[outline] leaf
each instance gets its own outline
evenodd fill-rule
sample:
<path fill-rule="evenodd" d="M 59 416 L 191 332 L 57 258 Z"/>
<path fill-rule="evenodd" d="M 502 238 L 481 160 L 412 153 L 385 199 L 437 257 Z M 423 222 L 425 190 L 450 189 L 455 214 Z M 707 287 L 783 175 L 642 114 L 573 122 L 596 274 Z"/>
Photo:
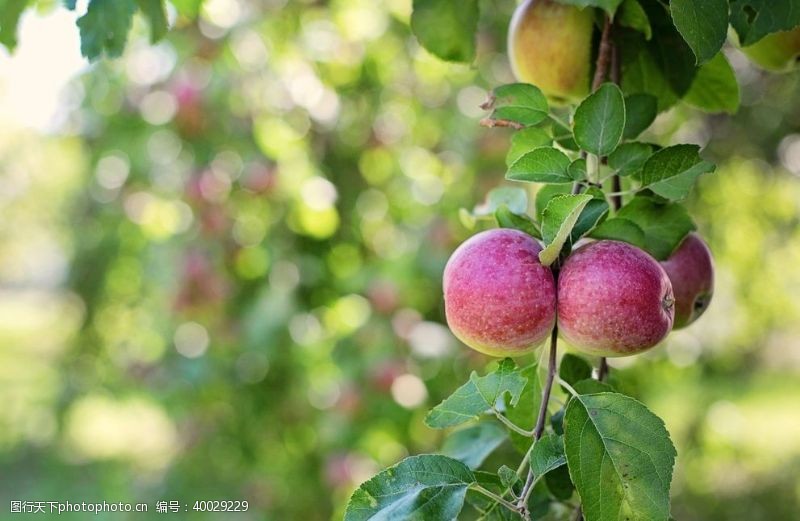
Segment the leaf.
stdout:
<path fill-rule="evenodd" d="M 732 67 L 723 53 L 719 54 L 700 68 L 690 89 L 683 99 L 688 103 L 707 112 L 713 113 L 724 112 L 732 114 L 738 110 L 740 102 L 740 94 L 739 85 Z"/>
<path fill-rule="evenodd" d="M 457 425 L 476 418 L 490 408 L 494 407 L 499 398 L 507 393 L 511 394 L 511 403 L 515 404 L 519 399 L 526 381 L 511 359 L 507 358 L 501 361 L 497 369 L 483 377 L 479 377 L 474 371 L 470 376 L 470 380 L 429 412 L 425 419 L 425 423 L 431 428 L 443 428 Z"/>
<path fill-rule="evenodd" d="M 591 187 L 583 193 L 593 197 L 582 210 L 578 219 L 570 232 L 569 240 L 570 244 L 574 244 L 583 236 L 591 230 L 600 222 L 606 218 L 610 208 L 603 192 L 599 189 L 595 187 Z"/>
<path fill-rule="evenodd" d="M 568 171 L 571 162 L 568 156 L 556 148 L 550 147 L 541 147 L 525 154 L 510 166 L 506 174 L 506 179 L 517 181 L 553 183 L 571 183 L 573 180 Z"/>
<path fill-rule="evenodd" d="M 17 44 L 17 30 L 20 17 L 28 5 L 28 0 L 0 0 L 0 41 L 9 51 L 13 51 Z"/>
<path fill-rule="evenodd" d="M 715 165 L 702 159 L 699 154 L 699 149 L 698 145 L 682 144 L 662 149 L 653 154 L 645 163 L 642 169 L 641 178 L 642 187 L 646 187 L 655 193 L 670 200 L 681 200 L 687 196 L 698 176 L 715 170 Z"/>
<path fill-rule="evenodd" d="M 569 195 L 556 196 L 552 198 L 543 212 L 542 225 L 542 233 L 545 247 L 539 254 L 539 261 L 547 267 L 557 260 L 562 248 L 568 239 L 583 209 L 593 197 L 587 194 Z"/>
<path fill-rule="evenodd" d="M 168 29 L 168 23 L 163 0 L 136 0 L 140 10 L 147 19 L 150 25 L 151 43 L 155 43 L 165 35 Z"/>
<path fill-rule="evenodd" d="M 605 83 L 583 101 L 576 110 L 574 118 L 574 136 L 577 143 L 585 150 L 599 156 L 605 156 L 614 150 L 619 143 L 625 127 L 625 107 L 623 95 L 619 88 L 611 83 Z"/>
<path fill-rule="evenodd" d="M 575 141 L 572 130 L 556 120 L 552 120 L 551 125 L 551 131 L 554 139 L 558 145 L 567 150 L 576 151 L 580 151 L 580 148 Z"/>
<path fill-rule="evenodd" d="M 77 20 L 81 38 L 81 54 L 91 60 L 99 58 L 103 53 L 110 57 L 119 57 L 123 51 L 136 7 L 133 0 L 91 0 L 86 13 Z"/>
<path fill-rule="evenodd" d="M 465 62 L 474 61 L 476 49 L 475 37 L 479 15 L 478 0 L 465 0 L 458 2 L 452 2 L 448 0 L 414 0 L 410 23 L 411 29 L 422 46 L 434 55 L 446 61 Z"/>
<path fill-rule="evenodd" d="M 614 388 L 606 382 L 602 382 L 592 378 L 587 378 L 577 382 L 573 385 L 573 389 L 578 393 L 582 395 L 587 394 L 594 394 L 602 392 L 615 392 Z"/>
<path fill-rule="evenodd" d="M 618 393 L 601 393 L 579 396 L 570 400 L 565 414 L 564 427 L 564 443 L 569 472 L 583 504 L 586 521 L 617 521 L 622 519 L 656 521 L 667 521 L 669 517 L 669 492 L 676 452 L 663 422 L 638 401 Z"/>
<path fill-rule="evenodd" d="M 489 455 L 508 438 L 506 431 L 502 426 L 492 421 L 484 421 L 456 431 L 446 438 L 441 449 L 442 454 L 460 461 L 472 469 L 477 469 Z"/>
<path fill-rule="evenodd" d="M 696 227 L 683 206 L 675 203 L 660 203 L 639 194 L 617 212 L 617 217 L 629 220 L 638 226 L 644 233 L 644 249 L 658 260 L 665 260 L 679 244 L 688 233 L 696 229 Z"/>
<path fill-rule="evenodd" d="M 581 181 L 587 179 L 587 163 L 585 158 L 579 158 L 572 161 L 567 170 L 569 177 L 574 181 Z"/>
<path fill-rule="evenodd" d="M 623 0 L 559 0 L 559 3 L 568 5 L 572 5 L 580 8 L 595 7 L 605 10 L 609 16 L 613 17 L 615 12 L 622 1 Z"/>
<path fill-rule="evenodd" d="M 505 465 L 502 465 L 498 470 L 498 475 L 500 479 L 503 486 L 507 488 L 510 488 L 517 484 L 520 480 L 519 476 L 517 475 L 516 471 Z"/>
<path fill-rule="evenodd" d="M 512 135 L 510 148 L 506 156 L 506 166 L 509 167 L 526 153 L 543 146 L 551 146 L 553 138 L 547 134 L 544 130 L 536 127 L 527 127 L 516 132 Z"/>
<path fill-rule="evenodd" d="M 651 144 L 636 142 L 631 142 L 620 145 L 612 154 L 608 156 L 608 166 L 617 172 L 621 176 L 627 176 L 638 173 L 643 167 L 647 160 L 651 157 L 653 148 Z"/>
<path fill-rule="evenodd" d="M 634 139 L 651 125 L 658 113 L 658 101 L 656 97 L 649 94 L 641 93 L 637 93 L 625 97 L 626 116 L 626 122 L 623 134 L 623 139 Z"/>
<path fill-rule="evenodd" d="M 534 203 L 536 218 L 540 223 L 541 221 L 544 210 L 551 199 L 557 195 L 570 194 L 572 190 L 572 186 L 563 184 L 548 184 L 540 187 L 535 196 Z"/>
<path fill-rule="evenodd" d="M 535 442 L 531 450 L 530 461 L 531 469 L 536 477 L 542 476 L 559 467 L 566 464 L 566 460 L 564 452 L 563 437 L 553 434 L 549 434 L 544 436 Z"/>
<path fill-rule="evenodd" d="M 516 214 L 524 214 L 527 210 L 528 203 L 527 196 L 527 192 L 522 188 L 507 186 L 503 186 L 492 189 L 488 193 L 485 202 L 474 209 L 472 214 L 479 216 L 491 215 L 503 206 L 507 207 L 510 211 Z"/>
<path fill-rule="evenodd" d="M 596 239 L 602 239 L 623 241 L 643 249 L 645 248 L 645 235 L 643 230 L 637 224 L 630 220 L 619 217 L 614 217 L 603 222 L 591 232 L 589 236 Z"/>
<path fill-rule="evenodd" d="M 621 26 L 628 27 L 637 31 L 643 34 L 646 40 L 652 39 L 652 29 L 647 14 L 637 0 L 624 0 L 621 5 L 615 21 Z"/>
<path fill-rule="evenodd" d="M 561 359 L 559 367 L 559 377 L 570 385 L 574 385 L 578 381 L 591 377 L 592 373 L 592 366 L 582 357 L 567 352 Z"/>
<path fill-rule="evenodd" d="M 396 465 L 383 471 L 364 483 L 354 492 L 349 501 L 344 516 L 344 521 L 362 521 L 382 519 L 456 519 L 462 508 L 467 489 L 475 481 L 475 477 L 468 467 L 454 459 L 439 455 L 422 455 L 406 458 Z"/>
<path fill-rule="evenodd" d="M 516 83 L 501 86 L 494 89 L 488 101 L 481 106 L 485 109 L 492 110 L 489 120 L 496 120 L 509 121 L 524 126 L 537 125 L 548 117 L 548 104 L 543 92 L 533 85 L 524 83 Z"/>
<path fill-rule="evenodd" d="M 522 214 L 516 214 L 510 211 L 507 206 L 503 205 L 495 213 L 495 218 L 499 227 L 503 228 L 516 229 L 528 234 L 538 239 L 541 239 L 541 232 L 537 224 L 526 215 Z"/>
<path fill-rule="evenodd" d="M 570 499 L 575 489 L 570 477 L 567 466 L 562 466 L 550 472 L 545 475 L 545 483 L 546 487 L 555 499 L 562 501 L 566 501 Z"/>
<path fill-rule="evenodd" d="M 64 4 L 66 8 L 70 10 L 74 10 L 76 8 L 77 0 L 64 0 Z"/>
<path fill-rule="evenodd" d="M 675 27 L 691 48 L 697 58 L 696 63 L 701 64 L 707 62 L 719 52 L 726 39 L 729 18 L 728 9 L 728 0 L 704 0 L 700 2 L 693 0 L 671 0 L 669 5 L 671 14 Z"/>
<path fill-rule="evenodd" d="M 506 413 L 506 417 L 514 423 L 524 429 L 531 431 L 534 427 L 536 419 L 532 411 L 538 411 L 541 402 L 542 394 L 542 385 L 539 376 L 537 364 L 533 364 L 521 370 L 521 375 L 525 378 L 527 382 L 521 394 L 517 403 L 507 407 Z M 512 443 L 517 450 L 524 454 L 530 449 L 532 439 L 521 435 L 515 432 L 510 432 L 510 438 Z"/>
<path fill-rule="evenodd" d="M 196 19 L 198 15 L 203 2 L 203 0 L 170 0 L 180 15 L 190 19 Z"/>
<path fill-rule="evenodd" d="M 746 46 L 752 45 L 768 34 L 776 32 L 789 30 L 796 26 L 800 25 L 800 11 L 796 0 L 730 0 L 730 22 L 737 34 L 741 45 Z"/>

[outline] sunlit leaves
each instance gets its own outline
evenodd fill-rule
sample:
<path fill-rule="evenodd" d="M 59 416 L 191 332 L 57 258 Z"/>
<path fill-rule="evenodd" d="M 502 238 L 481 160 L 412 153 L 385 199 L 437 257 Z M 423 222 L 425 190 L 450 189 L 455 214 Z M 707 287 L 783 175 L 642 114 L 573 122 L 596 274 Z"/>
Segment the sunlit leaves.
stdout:
<path fill-rule="evenodd" d="M 622 519 L 645 521 L 667 521 L 669 517 L 669 490 L 676 453 L 663 422 L 638 401 L 621 394 L 604 392 L 599 394 L 581 395 L 569 401 L 564 420 L 564 446 L 570 474 L 582 501 L 584 515 L 587 521 L 618 521 Z"/>
<path fill-rule="evenodd" d="M 543 212 L 542 225 L 542 234 L 546 246 L 539 254 L 540 262 L 547 267 L 557 260 L 562 248 L 568 239 L 582 211 L 593 197 L 587 194 L 578 194 L 576 195 L 563 195 L 552 198 Z"/>
<path fill-rule="evenodd" d="M 469 485 L 475 482 L 475 477 L 469 468 L 458 460 L 439 455 L 421 455 L 407 458 L 396 465 L 381 472 L 361 485 L 352 495 L 345 511 L 344 521 L 364 521 L 372 519 L 456 519 L 463 506 L 464 500 Z"/>
<path fill-rule="evenodd" d="M 640 178 L 642 186 L 665 198 L 672 200 L 681 200 L 687 196 L 698 176 L 704 173 L 713 172 L 715 168 L 713 164 L 702 159 L 699 155 L 699 149 L 698 145 L 681 144 L 659 150 L 648 159 L 643 166 Z"/>
<path fill-rule="evenodd" d="M 491 123 L 522 127 L 538 124 L 548 118 L 548 104 L 543 92 L 533 85 L 524 83 L 515 83 L 501 86 L 494 89 L 488 101 L 481 106 L 485 109 L 492 111 L 488 119 Z"/>
<path fill-rule="evenodd" d="M 553 138 L 543 130 L 537 127 L 529 127 L 514 133 L 511 139 L 511 144 L 508 152 L 506 156 L 506 166 L 510 167 L 514 163 L 524 155 L 533 150 L 544 146 L 548 146 L 552 144 Z"/>
<path fill-rule="evenodd" d="M 616 85 L 607 82 L 601 86 L 581 103 L 576 110 L 574 118 L 574 136 L 577 143 L 586 151 L 601 156 L 607 155 L 613 151 L 621 140 L 625 126 L 625 105 L 622 93 Z"/>
<path fill-rule="evenodd" d="M 82 55 L 90 59 L 95 59 L 104 54 L 110 57 L 119 57 L 123 51 L 136 7 L 134 0 L 91 0 L 85 15 L 78 19 L 77 24 L 80 30 Z"/>
<path fill-rule="evenodd" d="M 673 21 L 677 29 L 692 49 L 697 59 L 698 64 L 706 62 L 718 53 L 726 39 L 728 24 L 728 0 L 704 0 L 700 2 L 693 0 L 670 0 L 670 10 Z"/>
<path fill-rule="evenodd" d="M 634 142 L 621 144 L 612 154 L 608 156 L 608 166 L 614 170 L 621 176 L 627 176 L 638 173 L 652 154 L 652 145 L 646 143 Z"/>
<path fill-rule="evenodd" d="M 483 421 L 471 426 L 455 431 L 446 438 L 442 446 L 441 452 L 445 455 L 460 461 L 472 469 L 478 468 L 486 458 L 490 454 L 506 440 L 508 436 L 506 430 L 497 423 L 490 421 Z"/>
<path fill-rule="evenodd" d="M 151 39 L 151 43 L 157 42 L 165 35 L 168 29 L 168 23 L 165 10 L 164 0 L 136 0 L 140 10 L 147 19 L 150 26 Z"/>
<path fill-rule="evenodd" d="M 686 102 L 704 111 L 713 113 L 720 112 L 734 113 L 739 109 L 740 97 L 739 85 L 732 67 L 723 53 L 720 53 L 700 68 L 690 89 L 684 98 Z"/>
<path fill-rule="evenodd" d="M 569 171 L 571 162 L 569 157 L 558 149 L 551 147 L 541 147 L 523 155 L 509 167 L 506 178 L 510 180 L 532 182 L 559 183 L 568 183 L 574 181 Z"/>
<path fill-rule="evenodd" d="M 12 50 L 17 46 L 17 28 L 20 18 L 28 3 L 28 0 L 0 0 L 0 41 L 7 49 Z"/>
<path fill-rule="evenodd" d="M 499 398 L 507 393 L 510 397 L 509 403 L 515 404 L 519 398 L 526 384 L 526 380 L 520 373 L 513 361 L 507 358 L 500 362 L 499 367 L 494 371 L 485 376 L 481 377 L 474 372 L 470 375 L 470 380 L 429 412 L 425 419 L 427 425 L 434 428 L 443 428 L 460 424 L 476 418 L 484 412 L 494 407 Z"/>
<path fill-rule="evenodd" d="M 478 0 L 466 0 L 459 2 L 452 2 L 448 0 L 414 0 L 411 18 L 411 28 L 421 45 L 435 56 L 447 61 L 470 62 L 474 59 L 476 46 L 475 37 L 479 15 Z"/>

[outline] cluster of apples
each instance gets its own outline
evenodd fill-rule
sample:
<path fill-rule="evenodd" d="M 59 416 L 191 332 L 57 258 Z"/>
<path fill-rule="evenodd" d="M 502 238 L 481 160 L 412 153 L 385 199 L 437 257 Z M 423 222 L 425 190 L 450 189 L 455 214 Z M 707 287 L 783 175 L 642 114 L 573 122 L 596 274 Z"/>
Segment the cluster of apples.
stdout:
<path fill-rule="evenodd" d="M 526 0 L 519 5 L 512 18 L 508 34 L 508 53 L 515 77 L 519 80 L 537 85 L 554 103 L 562 103 L 579 100 L 588 95 L 590 82 L 592 43 L 594 28 L 594 10 L 559 3 L 553 0 Z M 769 71 L 786 72 L 795 69 L 800 61 L 800 26 L 791 30 L 770 34 L 742 50 L 754 64 Z"/>
<path fill-rule="evenodd" d="M 458 247 L 445 266 L 443 286 L 446 316 L 449 327 L 460 340 L 477 351 L 499 357 L 522 355 L 538 348 L 557 325 L 560 335 L 575 349 L 592 355 L 614 357 L 633 355 L 655 346 L 674 329 L 684 327 L 696 320 L 707 308 L 713 291 L 714 273 L 712 256 L 705 242 L 695 233 L 689 234 L 667 260 L 660 263 L 644 251 L 628 243 L 610 240 L 590 241 L 573 251 L 556 270 L 541 264 L 538 257 L 543 245 L 528 234 L 512 229 L 493 229 L 477 234 Z"/>

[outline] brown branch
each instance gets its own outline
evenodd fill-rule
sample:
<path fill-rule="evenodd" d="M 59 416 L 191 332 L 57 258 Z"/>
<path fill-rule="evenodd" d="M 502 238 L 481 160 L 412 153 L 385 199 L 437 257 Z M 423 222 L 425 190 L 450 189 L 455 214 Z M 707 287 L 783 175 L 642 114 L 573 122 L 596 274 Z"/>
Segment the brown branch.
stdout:
<path fill-rule="evenodd" d="M 612 25 L 610 18 L 606 15 L 605 19 L 598 51 L 595 73 L 592 84 L 592 91 L 596 90 L 604 81 L 607 77 L 609 72 L 609 67 L 612 60 L 612 41 L 611 37 Z"/>
<path fill-rule="evenodd" d="M 502 119 L 483 118 L 485 119 L 480 120 L 480 125 L 486 127 L 490 128 L 499 127 L 507 127 L 512 128 L 516 130 L 520 130 L 526 127 L 524 125 L 514 121 Z"/>

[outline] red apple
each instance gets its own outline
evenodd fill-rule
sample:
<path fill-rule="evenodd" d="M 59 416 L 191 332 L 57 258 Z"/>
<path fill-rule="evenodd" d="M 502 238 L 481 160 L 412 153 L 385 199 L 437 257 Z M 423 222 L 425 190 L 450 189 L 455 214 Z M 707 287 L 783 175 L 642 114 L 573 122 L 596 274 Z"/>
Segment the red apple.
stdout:
<path fill-rule="evenodd" d="M 561 335 L 578 350 L 594 355 L 611 357 L 628 356 L 647 350 L 661 341 L 671 331 L 674 314 L 674 301 L 671 283 L 664 269 L 647 253 L 629 244 L 616 241 L 601 240 L 586 245 L 576 250 L 566 259 L 558 277 L 558 325 Z"/>
<path fill-rule="evenodd" d="M 550 333 L 555 323 L 556 290 L 552 271 L 540 263 L 538 255 L 542 248 L 534 238 L 520 231 L 508 229 L 494 229 L 477 234 L 458 247 L 445 266 L 443 286 L 446 316 L 449 327 L 460 340 L 477 351 L 493 356 L 518 356 L 535 350 Z"/>
<path fill-rule="evenodd" d="M 705 312 L 710 302 L 713 293 L 714 281 L 714 269 L 712 256 L 708 247 L 698 234 L 690 233 L 666 261 L 660 262 L 671 281 L 675 299 L 675 311 L 674 328 L 682 328 L 692 323 Z"/>

